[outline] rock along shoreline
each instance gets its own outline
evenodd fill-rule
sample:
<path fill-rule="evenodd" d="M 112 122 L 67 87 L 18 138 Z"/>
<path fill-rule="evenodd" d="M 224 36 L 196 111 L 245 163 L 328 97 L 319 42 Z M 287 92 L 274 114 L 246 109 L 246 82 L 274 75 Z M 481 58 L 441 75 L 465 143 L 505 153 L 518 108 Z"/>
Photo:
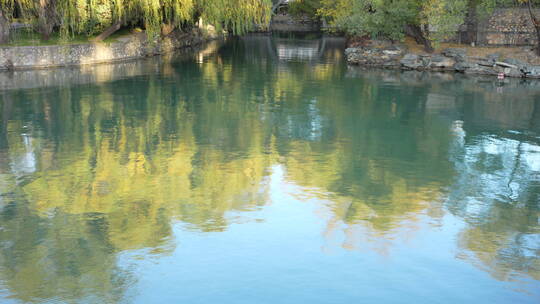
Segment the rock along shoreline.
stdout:
<path fill-rule="evenodd" d="M 445 49 L 439 54 L 420 54 L 408 52 L 405 46 L 387 43 L 380 43 L 372 42 L 362 46 L 350 47 L 345 50 L 347 64 L 392 69 L 428 71 L 451 71 L 474 75 L 489 75 L 522 78 L 540 78 L 540 66 L 527 63 L 516 59 L 510 58 L 501 59 L 499 53 L 491 54 L 484 57 L 468 56 L 465 48 L 449 48 Z"/>

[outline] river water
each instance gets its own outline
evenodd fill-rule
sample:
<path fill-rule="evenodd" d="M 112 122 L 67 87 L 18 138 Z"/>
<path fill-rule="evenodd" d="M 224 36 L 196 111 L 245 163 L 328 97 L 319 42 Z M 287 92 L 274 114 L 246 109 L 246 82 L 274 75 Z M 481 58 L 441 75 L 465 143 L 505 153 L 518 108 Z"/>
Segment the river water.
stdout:
<path fill-rule="evenodd" d="M 44 71 L 21 71 L 1 74 L 0 111 L 0 303 L 500 303 L 540 303 L 540 84 L 534 81 L 469 78 L 460 75 L 359 69 L 344 65 L 342 40 L 338 38 L 252 36 L 211 44 L 190 54 L 108 65 Z"/>

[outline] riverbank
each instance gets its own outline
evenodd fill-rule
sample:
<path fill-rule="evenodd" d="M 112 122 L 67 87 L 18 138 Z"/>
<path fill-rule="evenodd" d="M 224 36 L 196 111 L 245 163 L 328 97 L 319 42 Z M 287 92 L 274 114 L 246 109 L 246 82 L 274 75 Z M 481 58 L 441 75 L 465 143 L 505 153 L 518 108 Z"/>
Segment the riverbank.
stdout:
<path fill-rule="evenodd" d="M 217 38 L 219 36 L 200 29 L 195 29 L 189 32 L 176 31 L 155 41 L 149 41 L 144 33 L 134 33 L 125 37 L 119 38 L 113 43 L 101 43 L 103 42 L 63 45 L 29 46 L 8 46 L 0 47 L 0 70 L 17 70 L 38 69 L 71 66 L 118 62 L 164 54 L 180 49 L 197 45 Z"/>
<path fill-rule="evenodd" d="M 519 56 L 530 60 L 526 61 L 508 56 L 494 49 L 492 53 L 479 55 L 470 50 L 475 48 L 457 47 L 446 48 L 432 54 L 428 54 L 411 48 L 404 44 L 394 44 L 384 41 L 369 41 L 350 47 L 345 50 L 347 64 L 394 69 L 428 71 L 451 71 L 475 75 L 485 75 L 513 77 L 518 78 L 540 78 L 540 63 L 532 57 Z M 508 48 L 509 51 L 515 50 L 516 57 L 532 51 L 522 48 Z"/>
<path fill-rule="evenodd" d="M 208 56 L 212 56 L 224 42 L 224 38 L 210 41 L 157 56 L 148 57 L 136 60 L 117 61 L 112 63 L 63 67 L 48 69 L 33 69 L 17 70 L 6 72 L 0 72 L 0 91 L 43 88 L 66 87 L 81 85 L 97 85 L 128 78 L 143 76 L 153 73 L 162 73 L 165 75 L 170 75 L 174 69 L 172 67 L 173 63 L 189 58 L 195 58 L 199 61 L 205 60 Z"/>

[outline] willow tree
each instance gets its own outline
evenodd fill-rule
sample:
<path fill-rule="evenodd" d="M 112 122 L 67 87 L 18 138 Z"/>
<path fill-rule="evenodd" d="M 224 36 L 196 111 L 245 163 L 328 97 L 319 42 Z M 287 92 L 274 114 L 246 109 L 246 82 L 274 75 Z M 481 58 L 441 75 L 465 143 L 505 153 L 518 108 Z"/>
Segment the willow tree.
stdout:
<path fill-rule="evenodd" d="M 31 0 L 27 0 L 20 3 L 15 0 L 0 0 L 0 43 L 7 43 L 9 40 L 11 29 L 11 24 L 14 18 L 17 9 L 22 10 L 26 10 L 27 7 Z"/>
<path fill-rule="evenodd" d="M 161 32 L 166 34 L 177 28 L 193 25 L 201 18 L 207 23 L 236 34 L 244 33 L 250 29 L 256 24 L 268 24 L 270 17 L 272 4 L 271 0 L 0 0 L 0 24 L 1 28 L 0 39 L 8 40 L 2 37 L 9 36 L 9 24 L 15 12 L 26 22 L 33 25 L 46 41 L 56 29 L 64 37 L 74 34 L 90 36 L 97 34 L 96 40 L 103 40 L 118 30 L 122 27 L 143 26 L 149 37 L 154 38 Z"/>
<path fill-rule="evenodd" d="M 59 12 L 57 12 L 57 0 L 0 0 L 0 29 L 1 33 L 0 42 L 5 43 L 9 38 L 11 23 L 16 13 L 22 21 L 34 25 L 37 31 L 42 34 L 42 35 L 45 40 L 49 38 L 58 22 Z"/>
<path fill-rule="evenodd" d="M 235 34 L 239 34 L 244 33 L 251 29 L 256 25 L 267 25 L 270 21 L 272 5 L 272 0 L 197 0 L 200 17 L 207 22 L 215 26 L 219 29 L 224 29 L 230 31 Z"/>
<path fill-rule="evenodd" d="M 0 44 L 2 43 L 6 43 L 9 41 L 10 31 L 10 18 L 9 20 L 10 15 L 5 13 L 6 10 L 4 8 L 4 3 L 2 3 L 0 9 Z"/>

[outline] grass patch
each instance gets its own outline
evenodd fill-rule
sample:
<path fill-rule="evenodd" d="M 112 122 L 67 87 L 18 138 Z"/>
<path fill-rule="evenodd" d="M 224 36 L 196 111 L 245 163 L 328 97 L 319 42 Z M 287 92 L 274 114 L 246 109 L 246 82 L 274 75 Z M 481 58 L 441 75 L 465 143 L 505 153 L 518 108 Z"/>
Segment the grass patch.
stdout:
<path fill-rule="evenodd" d="M 77 35 L 67 37 L 61 37 L 58 32 L 52 34 L 49 40 L 45 40 L 41 39 L 41 35 L 31 29 L 19 29 L 12 32 L 11 34 L 9 43 L 0 45 L 1 46 L 36 46 L 59 45 L 67 45 L 91 43 L 93 38 L 94 38 L 98 35 L 93 36 Z M 128 28 L 123 28 L 113 34 L 103 41 L 102 43 L 110 43 L 117 42 L 119 38 L 131 35 L 131 30 Z"/>

